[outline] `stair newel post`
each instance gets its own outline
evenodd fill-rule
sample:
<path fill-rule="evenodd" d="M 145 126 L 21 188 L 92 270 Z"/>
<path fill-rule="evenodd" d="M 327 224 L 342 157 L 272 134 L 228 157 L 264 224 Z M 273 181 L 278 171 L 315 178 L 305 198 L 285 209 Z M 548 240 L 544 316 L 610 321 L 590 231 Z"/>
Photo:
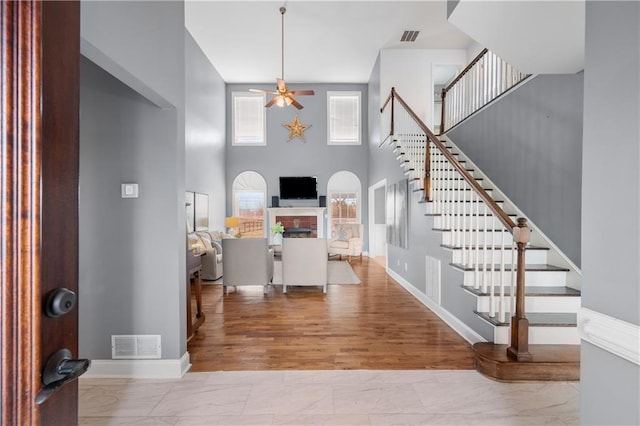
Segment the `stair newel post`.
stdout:
<path fill-rule="evenodd" d="M 518 218 L 518 226 L 513 228 L 513 237 L 517 245 L 516 304 L 516 310 L 511 322 L 511 343 L 507 350 L 507 356 L 518 361 L 531 361 L 532 357 L 528 347 L 528 330 L 529 324 L 525 312 L 525 250 L 530 238 L 530 231 L 527 226 L 527 218 Z"/>
<path fill-rule="evenodd" d="M 390 133 L 391 135 L 395 135 L 394 127 L 395 109 L 395 87 L 392 87 L 391 92 L 391 114 Z"/>
<path fill-rule="evenodd" d="M 425 135 L 425 158 L 424 163 L 425 173 L 423 185 L 423 201 L 428 202 L 432 200 L 431 195 L 431 169 L 430 146 L 430 141 L 427 135 Z"/>
<path fill-rule="evenodd" d="M 445 102 L 446 92 L 447 94 L 446 88 L 442 88 L 441 95 L 441 114 L 440 135 L 444 134 L 445 128 Z"/>

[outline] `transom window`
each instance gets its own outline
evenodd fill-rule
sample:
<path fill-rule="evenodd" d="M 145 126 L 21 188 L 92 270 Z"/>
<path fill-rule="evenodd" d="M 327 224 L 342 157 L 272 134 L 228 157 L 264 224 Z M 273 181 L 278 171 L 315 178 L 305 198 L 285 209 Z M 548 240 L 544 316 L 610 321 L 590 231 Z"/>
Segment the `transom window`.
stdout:
<path fill-rule="evenodd" d="M 266 98 L 264 93 L 242 92 L 232 92 L 232 111 L 233 145 L 242 146 L 257 146 L 266 145 L 266 114 L 264 106 Z"/>
<path fill-rule="evenodd" d="M 361 145 L 361 93 L 354 91 L 330 91 L 327 93 L 328 99 L 328 145 Z"/>

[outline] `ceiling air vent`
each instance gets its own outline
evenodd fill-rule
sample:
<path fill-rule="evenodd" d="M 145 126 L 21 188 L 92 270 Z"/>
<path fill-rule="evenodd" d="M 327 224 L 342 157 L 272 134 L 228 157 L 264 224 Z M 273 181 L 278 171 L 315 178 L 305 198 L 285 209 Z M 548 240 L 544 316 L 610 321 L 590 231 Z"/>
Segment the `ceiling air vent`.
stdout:
<path fill-rule="evenodd" d="M 405 30 L 402 36 L 400 41 L 403 42 L 415 42 L 415 41 L 418 36 L 420 31 L 414 30 Z"/>
<path fill-rule="evenodd" d="M 161 335 L 112 335 L 112 359 L 161 359 Z"/>

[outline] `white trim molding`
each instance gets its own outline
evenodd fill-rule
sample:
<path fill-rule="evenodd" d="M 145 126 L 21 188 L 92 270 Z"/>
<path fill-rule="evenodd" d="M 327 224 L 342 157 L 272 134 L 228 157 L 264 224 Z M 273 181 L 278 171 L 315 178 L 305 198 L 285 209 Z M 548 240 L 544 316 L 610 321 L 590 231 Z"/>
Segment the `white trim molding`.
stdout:
<path fill-rule="evenodd" d="M 581 339 L 593 344 L 609 352 L 635 364 L 640 366 L 640 326 L 585 308 L 581 308 L 578 313 L 578 331 Z"/>
<path fill-rule="evenodd" d="M 419 301 L 432 311 L 450 327 L 468 342 L 472 344 L 480 342 L 487 342 L 484 338 L 448 311 L 430 299 L 393 270 L 387 268 L 387 273 L 404 288 Z"/>
<path fill-rule="evenodd" d="M 170 379 L 183 377 L 191 367 L 189 352 L 185 352 L 183 356 L 179 359 L 144 360 L 92 360 L 91 366 L 87 372 L 80 378 L 134 378 L 157 379 Z"/>

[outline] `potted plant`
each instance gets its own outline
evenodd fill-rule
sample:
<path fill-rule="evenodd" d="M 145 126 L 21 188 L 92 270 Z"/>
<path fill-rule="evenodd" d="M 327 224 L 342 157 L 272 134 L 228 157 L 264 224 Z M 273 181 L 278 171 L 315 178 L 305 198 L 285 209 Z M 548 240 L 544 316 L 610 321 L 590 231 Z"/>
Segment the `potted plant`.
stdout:
<path fill-rule="evenodd" d="M 284 231 L 284 227 L 282 223 L 283 222 L 277 222 L 271 227 L 271 231 L 274 235 L 272 240 L 274 245 L 281 245 Z"/>

